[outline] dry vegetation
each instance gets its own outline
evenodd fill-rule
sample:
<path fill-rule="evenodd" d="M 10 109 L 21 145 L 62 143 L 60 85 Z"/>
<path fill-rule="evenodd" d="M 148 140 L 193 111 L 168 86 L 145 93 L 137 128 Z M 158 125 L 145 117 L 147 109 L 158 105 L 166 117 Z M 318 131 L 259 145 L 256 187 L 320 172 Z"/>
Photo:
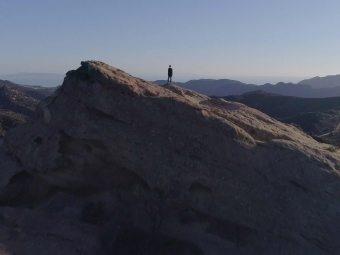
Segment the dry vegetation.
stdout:
<path fill-rule="evenodd" d="M 0 137 L 3 137 L 8 130 L 10 129 L 18 126 L 21 125 L 27 121 L 28 117 L 25 115 L 18 113 L 13 112 L 8 110 L 0 109 Z"/>

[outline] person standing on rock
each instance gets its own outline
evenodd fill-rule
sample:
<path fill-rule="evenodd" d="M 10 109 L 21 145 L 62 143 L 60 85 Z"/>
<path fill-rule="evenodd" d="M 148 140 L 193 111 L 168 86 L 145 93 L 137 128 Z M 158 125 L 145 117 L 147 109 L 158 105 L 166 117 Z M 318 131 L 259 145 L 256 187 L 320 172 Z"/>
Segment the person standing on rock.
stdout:
<path fill-rule="evenodd" d="M 168 83 L 167 81 L 168 84 L 171 83 L 172 76 L 173 74 L 173 69 L 172 71 L 171 65 L 169 65 L 168 72 Z"/>

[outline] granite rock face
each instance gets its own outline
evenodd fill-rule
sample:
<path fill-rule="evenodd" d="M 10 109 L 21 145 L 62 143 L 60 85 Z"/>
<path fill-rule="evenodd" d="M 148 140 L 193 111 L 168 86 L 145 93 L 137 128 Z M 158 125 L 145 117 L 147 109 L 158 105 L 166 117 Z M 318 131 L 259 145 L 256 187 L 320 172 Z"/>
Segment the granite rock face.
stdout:
<path fill-rule="evenodd" d="M 123 195 L 139 193 L 171 194 L 167 204 L 167 211 L 185 218 L 185 223 L 176 221 L 176 216 L 167 218 L 161 230 L 164 234 L 185 238 L 197 244 L 207 254 L 248 254 L 255 251 L 261 251 L 265 254 L 288 254 L 296 251 L 300 254 L 328 254 L 340 252 L 340 152 L 328 152 L 329 145 L 319 143 L 293 126 L 281 123 L 258 111 L 242 104 L 209 97 L 172 85 L 159 86 L 134 77 L 118 69 L 97 61 L 86 61 L 76 70 L 68 72 L 62 86 L 50 97 L 40 102 L 33 117 L 25 124 L 8 132 L 4 141 L 5 146 L 20 162 L 25 172 L 52 187 L 67 190 L 85 190 L 92 194 L 118 191 Z M 207 243 L 212 238 L 223 247 L 212 253 L 213 242 Z M 134 224 L 140 223 L 142 213 L 136 213 Z M 134 214 L 138 208 L 138 202 L 129 205 Z"/>

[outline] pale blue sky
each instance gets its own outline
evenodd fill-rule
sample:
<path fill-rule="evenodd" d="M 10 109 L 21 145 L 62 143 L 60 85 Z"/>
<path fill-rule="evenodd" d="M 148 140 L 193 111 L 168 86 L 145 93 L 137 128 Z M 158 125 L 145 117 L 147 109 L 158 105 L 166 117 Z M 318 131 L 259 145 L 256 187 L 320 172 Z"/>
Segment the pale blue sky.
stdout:
<path fill-rule="evenodd" d="M 262 79 L 267 76 L 267 81 L 273 82 L 277 79 L 286 81 L 308 77 L 340 74 L 340 1 L 334 0 L 208 0 L 117 0 L 113 1 L 32 0 L 28 1 L 8 0 L 0 0 L 0 7 L 0 74 L 23 72 L 32 72 L 65 73 L 69 70 L 77 68 L 82 60 L 100 60 L 144 79 L 166 79 L 166 69 L 170 63 L 174 69 L 174 80 L 180 81 L 203 78 L 237 78 L 242 81 L 250 82 L 246 79 Z"/>

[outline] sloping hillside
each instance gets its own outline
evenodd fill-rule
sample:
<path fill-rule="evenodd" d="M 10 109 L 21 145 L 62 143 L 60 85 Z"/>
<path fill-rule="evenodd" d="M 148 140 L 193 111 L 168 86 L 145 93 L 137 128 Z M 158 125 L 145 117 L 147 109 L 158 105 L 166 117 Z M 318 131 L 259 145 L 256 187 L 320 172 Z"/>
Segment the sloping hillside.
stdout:
<path fill-rule="evenodd" d="M 302 127 L 304 131 L 312 135 L 321 135 L 325 133 L 330 132 L 336 128 L 340 122 L 339 116 L 340 110 L 340 97 L 322 98 L 306 98 L 292 97 L 266 93 L 262 91 L 257 91 L 255 92 L 251 92 L 238 96 L 228 96 L 223 98 L 230 101 L 240 102 L 267 114 L 281 121 L 289 123 L 294 123 Z M 332 143 L 336 141 L 328 140 Z"/>
<path fill-rule="evenodd" d="M 21 92 L 14 89 L 6 85 L 0 87 L 0 137 L 4 135 L 7 131 L 24 123 L 29 117 L 33 115 L 35 109 L 38 103 L 38 101 Z"/>
<path fill-rule="evenodd" d="M 52 95 L 56 89 L 56 87 L 50 87 L 34 86 L 22 85 L 14 83 L 10 81 L 4 80 L 0 80 L 0 87 L 4 86 L 8 86 L 9 87 L 25 94 L 39 101 L 44 99 L 47 97 Z"/>
<path fill-rule="evenodd" d="M 37 105 L 38 101 L 21 92 L 14 89 L 8 86 L 3 86 L 1 87 L 0 88 L 0 109 L 4 109 L 30 116 L 32 115 Z"/>

